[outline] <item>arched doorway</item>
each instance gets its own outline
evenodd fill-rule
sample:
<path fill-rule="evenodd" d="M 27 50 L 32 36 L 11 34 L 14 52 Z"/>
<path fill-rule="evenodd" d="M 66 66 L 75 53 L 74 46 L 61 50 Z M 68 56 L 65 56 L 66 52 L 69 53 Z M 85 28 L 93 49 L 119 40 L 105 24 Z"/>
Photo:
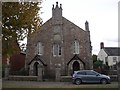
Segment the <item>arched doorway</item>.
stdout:
<path fill-rule="evenodd" d="M 78 61 L 75 61 L 73 64 L 73 72 L 79 70 L 80 70 L 80 66 Z"/>
<path fill-rule="evenodd" d="M 36 62 L 34 64 L 34 76 L 38 76 L 38 64 L 40 63 Z"/>

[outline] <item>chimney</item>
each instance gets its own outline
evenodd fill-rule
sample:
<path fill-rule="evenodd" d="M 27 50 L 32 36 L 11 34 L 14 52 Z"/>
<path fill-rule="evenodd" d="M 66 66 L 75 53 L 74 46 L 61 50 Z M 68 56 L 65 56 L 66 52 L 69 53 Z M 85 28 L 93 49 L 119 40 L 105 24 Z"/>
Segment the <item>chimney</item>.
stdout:
<path fill-rule="evenodd" d="M 87 20 L 85 23 L 85 30 L 88 31 L 89 31 L 89 24 Z"/>
<path fill-rule="evenodd" d="M 104 43 L 102 41 L 100 44 L 100 49 L 103 49 L 104 47 Z"/>

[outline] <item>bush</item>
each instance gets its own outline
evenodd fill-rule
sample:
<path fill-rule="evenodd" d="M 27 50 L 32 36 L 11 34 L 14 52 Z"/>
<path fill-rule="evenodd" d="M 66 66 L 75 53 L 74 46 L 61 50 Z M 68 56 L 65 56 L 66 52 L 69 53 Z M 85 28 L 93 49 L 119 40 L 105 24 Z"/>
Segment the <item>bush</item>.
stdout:
<path fill-rule="evenodd" d="M 5 77 L 5 65 L 3 63 L 2 68 L 2 77 Z"/>
<path fill-rule="evenodd" d="M 19 75 L 28 76 L 29 74 L 29 70 L 27 70 L 24 68 L 23 68 L 19 71 L 15 71 L 10 73 L 10 75 Z"/>

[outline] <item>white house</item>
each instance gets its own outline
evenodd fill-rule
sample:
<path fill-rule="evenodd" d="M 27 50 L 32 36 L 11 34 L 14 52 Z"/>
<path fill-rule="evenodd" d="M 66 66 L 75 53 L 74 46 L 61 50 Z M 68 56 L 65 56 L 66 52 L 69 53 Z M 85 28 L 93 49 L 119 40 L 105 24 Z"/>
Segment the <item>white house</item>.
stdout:
<path fill-rule="evenodd" d="M 119 62 L 120 54 L 120 48 L 118 47 L 104 47 L 104 43 L 102 41 L 100 44 L 100 50 L 97 57 L 97 60 L 99 60 L 103 61 L 103 64 L 108 64 L 108 66 L 112 67 L 114 65 Z"/>

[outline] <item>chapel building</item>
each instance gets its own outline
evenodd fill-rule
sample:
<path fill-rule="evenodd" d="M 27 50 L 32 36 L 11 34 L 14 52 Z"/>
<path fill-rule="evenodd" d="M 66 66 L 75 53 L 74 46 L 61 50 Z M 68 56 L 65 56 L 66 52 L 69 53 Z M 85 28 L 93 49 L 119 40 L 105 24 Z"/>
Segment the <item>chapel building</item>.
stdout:
<path fill-rule="evenodd" d="M 56 74 L 56 68 L 59 68 L 60 70 L 60 75 L 72 75 L 73 72 L 77 70 L 90 69 L 94 68 L 93 67 L 92 54 L 92 49 L 90 37 L 89 24 L 86 20 L 85 25 L 85 30 L 76 25 L 72 22 L 68 20 L 64 17 L 62 15 L 62 4 L 58 5 L 58 2 L 56 2 L 56 5 L 52 7 L 52 17 L 46 22 L 42 25 L 40 30 L 38 30 L 32 35 L 28 39 L 27 47 L 25 64 L 25 68 L 28 68 L 29 70 L 29 75 L 33 75 L 36 76 L 40 73 L 39 70 L 42 70 L 42 76 L 47 77 L 54 78 Z"/>

